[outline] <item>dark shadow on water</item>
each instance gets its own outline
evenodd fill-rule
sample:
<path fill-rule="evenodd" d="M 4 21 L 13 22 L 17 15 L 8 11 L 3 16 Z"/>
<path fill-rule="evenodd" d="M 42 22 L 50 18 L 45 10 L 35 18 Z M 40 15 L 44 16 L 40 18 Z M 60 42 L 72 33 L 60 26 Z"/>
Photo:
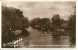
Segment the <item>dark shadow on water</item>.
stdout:
<path fill-rule="evenodd" d="M 52 44 L 55 45 L 60 45 L 61 44 L 60 39 L 61 41 L 61 37 L 59 36 L 52 36 L 52 41 L 53 39 Z"/>

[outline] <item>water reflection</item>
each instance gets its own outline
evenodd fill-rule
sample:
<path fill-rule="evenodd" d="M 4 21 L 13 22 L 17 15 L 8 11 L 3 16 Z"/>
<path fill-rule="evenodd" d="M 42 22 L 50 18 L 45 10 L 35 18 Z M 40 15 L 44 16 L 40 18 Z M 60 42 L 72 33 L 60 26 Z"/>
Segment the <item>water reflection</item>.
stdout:
<path fill-rule="evenodd" d="M 55 45 L 53 46 L 47 46 L 41 47 L 43 46 L 37 46 L 37 48 L 42 48 L 40 47 L 45 48 L 50 47 L 51 48 L 55 48 L 53 47 L 57 48 L 57 47 L 61 48 L 64 47 L 62 48 L 66 47 L 70 47 L 69 36 L 65 36 L 59 35 L 61 36 L 56 36 L 52 35 L 52 32 L 46 32 L 34 29 L 30 27 L 28 31 L 30 32 L 30 38 L 29 42 L 30 40 L 30 45 L 42 45 L 40 44 L 45 45 Z M 67 46 L 57 46 L 59 45 L 69 45 Z M 36 48 L 36 46 L 33 47 Z M 32 37 L 32 38 L 31 39 L 31 37 Z"/>
<path fill-rule="evenodd" d="M 69 36 L 52 36 L 52 41 L 53 39 L 52 43 L 53 45 L 57 45 L 56 47 L 70 47 Z M 63 46 L 57 46 L 60 45 L 61 45 Z"/>
<path fill-rule="evenodd" d="M 53 39 L 52 44 L 55 45 L 61 45 L 61 41 L 60 43 L 61 39 L 61 37 L 59 36 L 52 36 L 52 41 Z"/>

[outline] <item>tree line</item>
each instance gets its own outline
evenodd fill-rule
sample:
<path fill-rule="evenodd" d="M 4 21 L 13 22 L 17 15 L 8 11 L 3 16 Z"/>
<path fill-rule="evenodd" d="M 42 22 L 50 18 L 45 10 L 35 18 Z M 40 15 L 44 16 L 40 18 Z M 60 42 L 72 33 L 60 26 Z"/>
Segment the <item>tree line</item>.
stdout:
<path fill-rule="evenodd" d="M 29 21 L 27 17 L 24 17 L 23 12 L 19 9 L 18 9 L 11 7 L 7 7 L 4 5 L 2 5 L 2 43 L 6 43 L 11 41 L 18 37 L 20 35 L 17 36 L 14 34 L 16 30 L 19 30 L 23 32 L 19 35 L 23 34 L 22 35 L 28 36 L 29 34 L 29 32 L 24 28 L 28 28 L 29 26 Z"/>
<path fill-rule="evenodd" d="M 30 21 L 30 25 L 34 28 L 39 29 L 43 29 L 41 30 L 48 31 L 48 30 L 51 31 L 57 31 L 57 29 L 59 29 L 63 28 L 66 29 L 64 27 L 67 27 L 67 25 L 63 26 L 65 24 L 67 24 L 67 21 L 63 19 L 61 19 L 59 15 L 54 15 L 51 19 L 47 18 L 38 18 L 40 17 L 36 18 L 35 18 Z"/>
<path fill-rule="evenodd" d="M 38 18 L 40 17 L 35 18 L 30 21 L 30 26 L 34 28 L 35 29 L 45 31 L 49 32 L 48 31 L 57 33 L 59 33 L 55 35 L 69 35 L 71 44 L 75 44 L 76 42 L 76 14 L 74 12 L 73 15 L 71 15 L 68 19 L 68 20 L 61 19 L 59 15 L 54 15 L 51 19 L 47 18 Z"/>

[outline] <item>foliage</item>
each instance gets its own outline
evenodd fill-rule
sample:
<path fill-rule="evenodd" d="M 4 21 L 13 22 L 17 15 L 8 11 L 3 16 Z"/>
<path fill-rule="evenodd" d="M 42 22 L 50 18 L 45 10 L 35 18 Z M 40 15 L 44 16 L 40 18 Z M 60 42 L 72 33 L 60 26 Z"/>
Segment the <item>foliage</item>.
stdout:
<path fill-rule="evenodd" d="M 2 7 L 2 16 L 4 16 L 6 19 L 9 20 L 9 22 L 11 23 L 11 28 L 12 30 L 21 29 L 22 28 L 21 20 L 20 20 L 19 16 L 17 15 L 16 11 L 15 11 L 16 9 L 15 8 L 11 8 L 11 7 Z M 2 18 L 3 18 L 3 17 Z"/>
<path fill-rule="evenodd" d="M 22 27 L 27 28 L 29 27 L 29 22 L 27 17 L 22 17 L 21 20 L 22 23 Z"/>
<path fill-rule="evenodd" d="M 59 15 L 54 15 L 51 19 L 53 24 L 57 25 L 55 26 L 59 26 L 63 23 L 62 22 Z"/>
<path fill-rule="evenodd" d="M 34 28 L 39 29 L 41 29 L 45 31 L 46 29 L 46 32 L 49 28 L 50 19 L 48 18 L 41 18 L 43 19 L 39 18 L 35 18 L 30 21 L 30 25 Z"/>
<path fill-rule="evenodd" d="M 69 16 L 68 24 L 70 32 L 70 40 L 71 44 L 75 44 L 76 42 L 76 18 L 75 13 L 73 16 L 72 14 L 70 18 Z"/>
<path fill-rule="evenodd" d="M 28 34 L 27 29 L 26 31 L 24 30 L 22 29 L 25 28 L 23 29 L 28 28 L 29 24 L 28 22 L 28 18 L 26 18 L 23 16 L 23 12 L 19 9 L 18 9 L 11 7 L 7 7 L 3 5 L 2 8 L 2 41 L 5 42 L 9 42 L 15 38 L 16 38 L 16 35 L 11 33 L 11 31 L 14 31 L 14 34 L 16 30 L 22 30 L 22 33 L 24 31 L 24 33 Z M 28 25 L 25 25 L 26 24 Z M 11 30 L 10 31 L 10 29 L 11 29 Z"/>

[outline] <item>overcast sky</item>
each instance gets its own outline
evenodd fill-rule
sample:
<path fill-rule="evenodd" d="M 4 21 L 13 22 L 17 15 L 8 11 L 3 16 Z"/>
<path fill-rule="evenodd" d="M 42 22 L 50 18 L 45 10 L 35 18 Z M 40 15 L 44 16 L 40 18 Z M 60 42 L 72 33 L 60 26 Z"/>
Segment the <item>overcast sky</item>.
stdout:
<path fill-rule="evenodd" d="M 52 18 L 53 16 L 54 15 L 59 14 L 61 18 L 65 19 L 66 21 L 70 15 L 73 14 L 75 9 L 73 7 L 77 6 L 75 4 L 75 2 L 14 2 L 10 1 L 12 2 L 4 2 L 2 3 L 9 7 L 14 7 L 19 9 L 24 12 L 23 13 L 24 16 L 29 18 L 29 20 L 30 20 L 36 17 L 45 18 Z"/>

